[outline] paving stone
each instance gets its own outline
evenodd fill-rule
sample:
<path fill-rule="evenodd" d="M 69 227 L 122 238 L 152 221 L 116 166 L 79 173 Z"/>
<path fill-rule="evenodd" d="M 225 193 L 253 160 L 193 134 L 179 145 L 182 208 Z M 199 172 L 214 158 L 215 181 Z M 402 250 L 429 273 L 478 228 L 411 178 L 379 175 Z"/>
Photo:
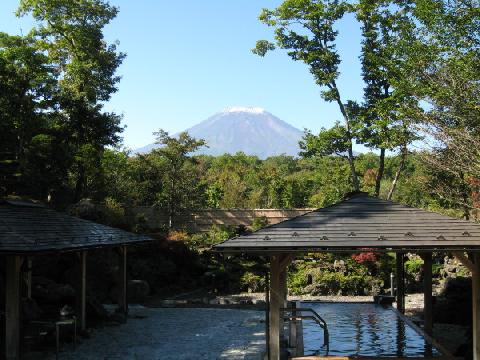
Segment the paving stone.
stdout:
<path fill-rule="evenodd" d="M 144 359 L 151 360 L 212 360 L 217 359 L 240 360 L 248 360 L 261 359 L 261 355 L 265 352 L 265 327 L 263 311 L 228 309 L 194 308 L 151 308 L 135 307 L 130 309 L 128 323 L 121 325 L 96 329 L 90 339 L 85 340 L 75 349 L 65 343 L 60 358 L 66 360 L 88 360 L 92 359 L 117 360 Z M 41 358 L 51 360 L 56 359 L 53 354 Z M 143 316 L 136 317 L 137 312 Z"/>

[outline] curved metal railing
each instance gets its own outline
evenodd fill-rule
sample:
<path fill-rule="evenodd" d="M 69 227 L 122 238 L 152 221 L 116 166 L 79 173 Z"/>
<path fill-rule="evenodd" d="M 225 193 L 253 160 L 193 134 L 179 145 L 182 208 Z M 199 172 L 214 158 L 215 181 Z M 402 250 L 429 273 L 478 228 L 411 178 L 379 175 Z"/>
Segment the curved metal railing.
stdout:
<path fill-rule="evenodd" d="M 324 343 L 322 347 L 326 347 L 326 356 L 329 352 L 329 335 L 328 326 L 324 319 L 314 310 L 310 308 L 298 308 L 292 307 L 294 308 L 282 308 L 281 310 L 283 314 L 283 319 L 291 321 L 298 319 L 307 320 L 312 320 L 323 329 L 324 333 Z M 312 315 L 303 315 L 302 312 L 307 312 Z"/>

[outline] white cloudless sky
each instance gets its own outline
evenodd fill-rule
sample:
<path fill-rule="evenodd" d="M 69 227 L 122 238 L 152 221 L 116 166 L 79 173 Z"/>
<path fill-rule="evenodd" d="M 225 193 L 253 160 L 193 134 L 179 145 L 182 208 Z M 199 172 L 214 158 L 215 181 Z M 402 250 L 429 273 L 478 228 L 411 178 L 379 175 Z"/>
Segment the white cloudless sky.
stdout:
<path fill-rule="evenodd" d="M 274 51 L 262 58 L 250 52 L 258 39 L 272 40 L 274 31 L 258 21 L 258 16 L 262 8 L 273 8 L 282 2 L 277 0 L 258 0 L 254 1 L 236 0 L 179 0 L 175 1 L 155 0 L 110 0 L 111 4 L 119 7 L 120 13 L 105 30 L 106 39 L 111 42 L 120 41 L 119 50 L 126 53 L 127 57 L 117 72 L 122 76 L 118 91 L 105 108 L 123 114 L 123 123 L 126 127 L 123 134 L 125 146 L 136 148 L 153 142 L 152 132 L 161 128 L 172 133 L 184 130 L 227 107 L 236 106 L 254 106 L 263 108 L 285 121 L 300 129 L 307 128 L 315 132 L 341 119 L 341 115 L 336 105 L 322 100 L 319 89 L 305 64 L 292 61 L 284 51 Z M 338 83 L 344 99 L 362 100 L 362 86 L 360 58 L 360 27 L 353 17 L 348 17 L 338 25 L 339 34 L 338 49 L 342 58 L 341 75 Z M 14 14 L 19 0 L 1 0 L 0 5 L 0 30 L 12 34 L 27 33 L 35 23 L 29 18 L 17 19 Z"/>

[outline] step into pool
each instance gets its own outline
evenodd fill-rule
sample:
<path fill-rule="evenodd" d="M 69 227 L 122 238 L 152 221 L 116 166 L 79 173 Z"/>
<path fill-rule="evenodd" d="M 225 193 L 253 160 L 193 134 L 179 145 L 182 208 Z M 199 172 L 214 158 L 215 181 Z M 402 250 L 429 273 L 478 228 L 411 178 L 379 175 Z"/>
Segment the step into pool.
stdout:
<path fill-rule="evenodd" d="M 299 302 L 296 306 L 304 308 L 312 308 L 326 321 L 330 335 L 330 343 L 328 355 L 326 349 L 322 347 L 324 334 L 322 329 L 312 321 L 303 321 L 303 338 L 305 355 L 354 356 L 383 357 L 429 357 L 442 355 L 439 351 L 411 326 L 391 307 L 370 303 L 339 303 L 317 302 Z"/>

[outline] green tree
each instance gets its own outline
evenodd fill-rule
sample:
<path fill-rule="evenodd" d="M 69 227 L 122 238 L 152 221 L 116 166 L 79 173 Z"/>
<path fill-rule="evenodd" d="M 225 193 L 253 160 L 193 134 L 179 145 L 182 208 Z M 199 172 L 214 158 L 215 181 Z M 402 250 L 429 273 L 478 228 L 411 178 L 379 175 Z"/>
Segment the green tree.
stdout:
<path fill-rule="evenodd" d="M 288 50 L 288 54 L 293 60 L 304 62 L 309 68 L 317 84 L 323 88 L 322 96 L 325 101 L 337 103 L 344 120 L 343 125 L 338 124 L 333 132 L 323 130 L 320 135 L 323 138 L 332 136 L 331 142 L 335 144 L 341 144 L 346 151 L 346 157 L 349 163 L 353 188 L 359 191 L 359 182 L 355 167 L 352 145 L 355 134 L 354 124 L 350 110 L 354 107 L 343 101 L 337 82 L 339 74 L 338 67 L 341 61 L 335 43 L 338 33 L 333 26 L 346 14 L 354 11 L 354 7 L 348 1 L 298 0 L 285 0 L 280 6 L 273 10 L 263 9 L 259 18 L 262 22 L 271 27 L 275 28 L 275 44 L 265 40 L 258 40 L 253 52 L 261 56 L 277 47 Z M 328 147 L 318 149 L 318 153 L 326 153 L 332 148 Z M 322 140 L 318 145 L 325 144 Z M 308 140 L 305 145 L 309 145 Z"/>
<path fill-rule="evenodd" d="M 167 210 L 169 218 L 169 227 L 172 229 L 174 217 L 181 214 L 184 210 L 197 208 L 202 201 L 200 189 L 199 175 L 195 166 L 196 160 L 188 156 L 206 144 L 204 140 L 192 138 L 187 132 L 182 132 L 176 137 L 169 136 L 168 132 L 160 129 L 158 132 L 154 133 L 157 139 L 156 143 L 162 146 L 152 151 L 150 155 L 154 158 L 158 157 L 163 164 L 163 173 L 161 177 L 164 191 L 160 193 L 160 197 L 157 204 Z"/>
<path fill-rule="evenodd" d="M 49 62 L 58 77 L 58 90 L 55 94 L 60 110 L 56 125 L 63 128 L 69 142 L 72 161 L 70 176 L 74 184 L 74 199 L 78 200 L 101 183 L 101 172 L 99 168 L 104 147 L 117 144 L 120 140 L 119 133 L 123 130 L 120 126 L 120 115 L 103 111 L 103 105 L 117 89 L 117 84 L 121 78 L 115 74 L 125 55 L 117 52 L 115 44 L 107 44 L 103 36 L 103 28 L 117 15 L 118 9 L 101 0 L 84 0 L 80 1 L 60 0 L 21 0 L 17 15 L 31 14 L 39 25 L 30 33 L 49 58 Z"/>
<path fill-rule="evenodd" d="M 430 152 L 422 152 L 422 158 L 430 169 L 431 187 L 440 198 L 463 209 L 464 216 L 468 217 L 471 209 L 477 209 L 473 194 L 479 190 L 475 184 L 480 177 L 479 147 L 480 123 L 480 107 L 478 101 L 480 90 L 480 8 L 479 3 L 471 0 L 449 1 L 417 0 L 409 13 L 416 23 L 416 37 L 399 43 L 397 50 L 406 58 L 397 85 L 403 91 L 428 104 L 416 111 L 417 126 L 422 126 L 429 139 L 435 140 Z"/>
<path fill-rule="evenodd" d="M 365 83 L 364 94 L 364 102 L 358 112 L 358 139 L 367 146 L 380 149 L 378 170 L 376 174 L 374 192 L 375 196 L 379 196 L 381 183 L 384 175 L 386 150 L 401 148 L 401 155 L 406 154 L 406 149 L 408 145 L 414 138 L 408 115 L 417 105 L 414 98 L 395 88 L 392 83 L 399 74 L 404 58 L 396 50 L 399 39 L 412 38 L 414 27 L 412 20 L 404 10 L 410 1 L 375 0 L 375 1 L 360 0 L 356 7 L 356 18 L 361 23 L 362 35 L 362 48 L 361 52 L 362 74 Z M 393 193 L 394 186 L 389 196 Z"/>
<path fill-rule="evenodd" d="M 258 207 L 260 202 L 257 198 L 262 196 L 254 193 L 260 192 L 259 174 L 261 161 L 255 156 L 249 156 L 241 152 L 239 152 L 233 155 L 229 154 L 221 155 L 214 158 L 210 168 L 206 171 L 205 180 L 215 188 L 218 204 L 222 208 L 239 208 Z"/>
<path fill-rule="evenodd" d="M 37 43 L 32 37 L 10 36 L 5 33 L 0 33 L 0 163 L 0 175 L 3 179 L 1 186 L 4 192 L 22 194 L 27 194 L 36 198 L 46 198 L 50 188 L 55 186 L 65 178 L 64 157 L 61 156 L 63 148 L 60 132 L 51 127 L 55 114 L 52 96 L 56 84 L 56 80 L 47 56 L 39 48 Z"/>

